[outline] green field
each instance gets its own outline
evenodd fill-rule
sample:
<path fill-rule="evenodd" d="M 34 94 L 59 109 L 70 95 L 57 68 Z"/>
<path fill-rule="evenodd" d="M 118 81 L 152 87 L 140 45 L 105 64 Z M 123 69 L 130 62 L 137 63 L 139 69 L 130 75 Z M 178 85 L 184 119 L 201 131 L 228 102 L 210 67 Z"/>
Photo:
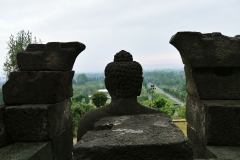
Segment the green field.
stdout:
<path fill-rule="evenodd" d="M 174 124 L 180 128 L 183 132 L 186 137 L 187 137 L 187 122 L 185 121 L 179 121 L 181 122 L 174 121 Z"/>

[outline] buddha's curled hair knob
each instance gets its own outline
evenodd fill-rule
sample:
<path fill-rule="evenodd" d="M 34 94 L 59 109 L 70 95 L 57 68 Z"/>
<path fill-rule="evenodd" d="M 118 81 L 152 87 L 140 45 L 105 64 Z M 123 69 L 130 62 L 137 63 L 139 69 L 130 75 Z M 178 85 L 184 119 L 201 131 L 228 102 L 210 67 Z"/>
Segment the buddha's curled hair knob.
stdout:
<path fill-rule="evenodd" d="M 132 55 L 128 52 L 124 50 L 121 50 L 121 51 L 116 54 L 115 54 L 114 58 L 114 62 L 126 62 L 133 61 L 133 59 Z"/>
<path fill-rule="evenodd" d="M 138 62 L 134 61 L 132 55 L 128 52 L 122 50 L 114 55 L 114 62 L 109 63 L 106 67 L 105 70 L 105 84 L 111 96 L 114 95 L 120 98 L 125 98 L 136 97 L 140 95 L 142 86 L 142 79 L 143 81 L 142 72 L 142 68 L 140 64 Z"/>

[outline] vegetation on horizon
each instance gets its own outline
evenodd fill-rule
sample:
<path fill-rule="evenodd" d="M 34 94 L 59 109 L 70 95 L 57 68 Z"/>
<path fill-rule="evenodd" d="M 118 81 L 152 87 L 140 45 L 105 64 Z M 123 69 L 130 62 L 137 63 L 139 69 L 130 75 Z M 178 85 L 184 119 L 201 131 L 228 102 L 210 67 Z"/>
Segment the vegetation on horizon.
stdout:
<path fill-rule="evenodd" d="M 139 103 L 152 108 L 160 110 L 166 113 L 169 117 L 174 118 L 174 114 L 180 117 L 185 118 L 185 107 L 178 106 L 174 106 L 175 102 L 167 97 L 166 95 L 157 93 L 153 93 L 153 102 L 149 99 L 148 88 L 147 83 L 151 82 L 159 86 L 163 89 L 169 89 L 173 90 L 178 94 L 172 94 L 172 92 L 167 92 L 170 94 L 180 99 L 180 100 L 184 101 L 186 95 L 185 86 L 185 77 L 184 72 L 173 72 L 156 71 L 152 72 L 144 72 L 144 79 L 142 88 L 141 95 L 137 97 Z M 87 74 L 77 74 L 75 79 L 73 79 L 73 83 L 74 95 L 72 99 L 72 116 L 74 129 L 74 133 L 76 133 L 77 125 L 78 121 L 83 115 L 92 110 L 98 108 L 94 106 L 89 98 L 90 95 L 92 95 L 100 89 L 105 89 L 104 78 L 102 75 L 95 76 Z M 184 95 L 182 99 L 179 98 L 178 95 Z"/>

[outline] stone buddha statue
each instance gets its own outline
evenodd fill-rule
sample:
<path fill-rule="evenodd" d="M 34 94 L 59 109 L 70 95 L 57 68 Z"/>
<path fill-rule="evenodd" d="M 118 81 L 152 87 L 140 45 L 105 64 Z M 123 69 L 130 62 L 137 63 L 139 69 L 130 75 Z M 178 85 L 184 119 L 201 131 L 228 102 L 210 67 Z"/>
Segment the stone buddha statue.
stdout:
<path fill-rule="evenodd" d="M 119 52 L 114 56 L 114 61 L 108 64 L 105 69 L 105 85 L 111 97 L 111 103 L 105 106 L 94 110 L 89 112 L 82 117 L 79 121 L 78 126 L 77 140 L 79 141 L 84 134 L 88 131 L 94 129 L 94 124 L 102 118 L 104 117 L 115 116 L 130 115 L 143 114 L 158 113 L 162 113 L 161 111 L 146 107 L 142 105 L 137 102 L 137 98 L 141 93 L 142 84 L 143 80 L 142 73 L 142 69 L 141 65 L 137 62 L 133 60 L 132 55 L 128 52 L 123 50 Z"/>

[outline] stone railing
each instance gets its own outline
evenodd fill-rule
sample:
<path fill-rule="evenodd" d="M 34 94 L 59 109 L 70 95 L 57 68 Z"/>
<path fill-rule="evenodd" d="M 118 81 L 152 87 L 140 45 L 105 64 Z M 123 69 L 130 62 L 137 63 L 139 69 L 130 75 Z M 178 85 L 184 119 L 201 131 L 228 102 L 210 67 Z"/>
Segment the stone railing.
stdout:
<path fill-rule="evenodd" d="M 72 79 L 74 75 L 74 71 L 71 71 L 76 58 L 80 52 L 85 49 L 85 45 L 78 42 L 63 43 L 55 42 L 44 44 L 30 44 L 25 51 L 17 54 L 17 58 L 19 71 L 11 72 L 8 80 L 3 86 L 3 99 L 5 104 L 0 105 L 0 160 L 13 160 L 17 159 L 26 160 L 36 160 L 34 159 L 49 160 L 55 159 L 62 160 L 72 160 L 72 151 L 73 141 L 71 119 L 70 115 L 71 111 L 71 102 L 70 98 L 73 94 L 72 85 Z"/>
<path fill-rule="evenodd" d="M 178 32 L 171 38 L 170 43 L 177 48 L 180 53 L 182 60 L 185 65 L 186 83 L 186 89 L 188 93 L 186 104 L 186 118 L 188 123 L 187 130 L 188 137 L 193 144 L 194 158 L 215 158 L 240 159 L 240 62 L 240 40 L 239 36 L 231 37 L 224 36 L 220 33 L 202 34 L 198 32 Z"/>

